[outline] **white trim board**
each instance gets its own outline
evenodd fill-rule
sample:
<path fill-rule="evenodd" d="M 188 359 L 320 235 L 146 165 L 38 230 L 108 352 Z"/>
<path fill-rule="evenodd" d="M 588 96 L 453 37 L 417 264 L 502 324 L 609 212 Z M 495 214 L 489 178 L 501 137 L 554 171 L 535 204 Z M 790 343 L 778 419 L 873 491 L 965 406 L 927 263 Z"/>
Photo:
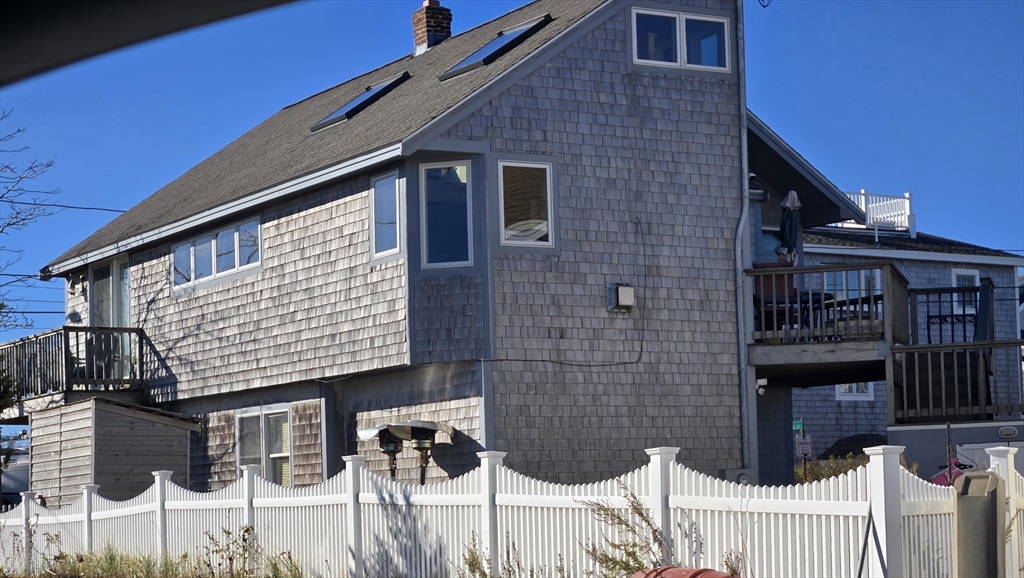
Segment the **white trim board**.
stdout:
<path fill-rule="evenodd" d="M 995 265 L 1003 266 L 1024 267 L 1024 257 L 1010 257 L 971 255 L 952 253 L 943 253 L 920 251 L 873 249 L 850 247 L 840 247 L 829 245 L 804 244 L 804 253 L 838 255 L 861 257 L 880 257 L 886 259 L 897 259 Z"/>
<path fill-rule="evenodd" d="M 993 428 L 997 430 L 1001 427 L 1011 426 L 1024 428 L 1024 421 L 1018 420 L 1011 420 L 1007 421 L 994 421 L 984 422 L 956 423 L 950 424 L 951 429 L 970 429 Z M 933 425 L 902 425 L 888 426 L 886 431 L 905 431 L 928 430 L 943 430 L 948 426 L 945 424 L 935 424 Z"/>
<path fill-rule="evenodd" d="M 403 145 L 398 143 L 338 164 L 243 197 L 173 223 L 129 238 L 113 244 L 55 264 L 48 271 L 49 276 L 56 276 L 88 264 L 199 226 L 292 194 L 403 156 Z"/>

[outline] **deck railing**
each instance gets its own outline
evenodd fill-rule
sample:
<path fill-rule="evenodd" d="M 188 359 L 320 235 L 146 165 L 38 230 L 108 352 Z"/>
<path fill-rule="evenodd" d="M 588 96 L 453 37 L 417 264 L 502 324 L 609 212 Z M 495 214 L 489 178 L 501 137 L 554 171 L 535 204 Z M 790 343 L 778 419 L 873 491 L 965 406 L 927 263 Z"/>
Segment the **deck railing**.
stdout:
<path fill-rule="evenodd" d="M 899 196 L 884 195 L 869 193 L 864 189 L 859 192 L 845 193 L 847 197 L 865 213 L 867 227 L 878 227 L 883 229 L 914 230 L 914 217 L 912 209 L 911 196 L 909 192 Z M 835 227 L 850 228 L 862 228 L 866 227 L 851 221 L 835 223 Z"/>
<path fill-rule="evenodd" d="M 978 341 L 988 341 L 993 339 L 994 289 L 991 279 L 986 278 L 981 281 L 981 287 L 960 287 L 913 289 L 909 291 L 911 320 L 910 325 L 912 344 L 955 343 Z"/>
<path fill-rule="evenodd" d="M 907 308 L 908 281 L 890 262 L 874 262 L 865 264 L 803 267 L 758 267 L 747 271 L 753 282 L 755 318 L 751 339 L 757 343 L 791 343 L 805 341 L 855 340 L 884 340 L 890 343 L 909 344 L 909 324 Z"/>
<path fill-rule="evenodd" d="M 1017 414 L 1024 411 L 1022 350 L 1024 340 L 1005 340 L 1001 341 L 983 341 L 955 344 L 942 344 L 899 346 L 893 348 L 894 373 L 890 393 L 890 424 L 899 423 L 992 420 L 1000 415 Z"/>
<path fill-rule="evenodd" d="M 76 389 L 119 389 L 141 386 L 145 366 L 144 334 L 141 329 L 127 328 L 73 327 L 67 326 L 0 345 L 0 368 L 19 383 L 20 396 L 25 397 L 44 395 Z"/>

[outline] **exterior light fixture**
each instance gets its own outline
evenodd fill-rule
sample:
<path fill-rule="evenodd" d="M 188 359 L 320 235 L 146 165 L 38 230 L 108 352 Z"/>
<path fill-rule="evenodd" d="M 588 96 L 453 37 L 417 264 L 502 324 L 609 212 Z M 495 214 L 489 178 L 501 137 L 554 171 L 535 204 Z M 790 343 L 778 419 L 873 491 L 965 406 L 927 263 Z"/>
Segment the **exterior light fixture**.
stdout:
<path fill-rule="evenodd" d="M 425 484 L 426 468 L 430 460 L 430 453 L 434 445 L 434 438 L 437 431 L 441 431 L 453 438 L 455 430 L 451 426 L 435 422 L 415 420 L 403 422 L 382 424 L 357 431 L 359 438 L 364 441 L 369 441 L 376 437 L 381 451 L 389 457 L 389 467 L 391 478 L 395 480 L 397 455 L 403 451 L 404 441 L 409 441 L 411 447 L 419 453 L 420 485 Z"/>

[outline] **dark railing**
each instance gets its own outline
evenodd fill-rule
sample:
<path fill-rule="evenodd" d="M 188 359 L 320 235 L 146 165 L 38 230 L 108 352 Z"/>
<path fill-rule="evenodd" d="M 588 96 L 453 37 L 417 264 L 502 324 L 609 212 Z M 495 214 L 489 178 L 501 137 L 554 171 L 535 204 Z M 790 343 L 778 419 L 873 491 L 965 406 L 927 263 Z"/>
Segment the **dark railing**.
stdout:
<path fill-rule="evenodd" d="M 756 343 L 790 343 L 806 341 L 851 340 L 884 340 L 890 343 L 909 344 L 907 305 L 909 283 L 899 270 L 887 261 L 863 264 L 796 267 L 758 266 L 746 272 L 753 280 L 755 319 L 752 340 Z"/>
<path fill-rule="evenodd" d="M 128 328 L 66 327 L 57 329 L 0 345 L 0 368 L 19 383 L 22 397 L 29 397 L 77 389 L 86 390 L 121 389 L 141 386 L 145 368 L 144 334 L 141 329 Z"/>
<path fill-rule="evenodd" d="M 911 344 L 958 343 L 993 340 L 994 289 L 991 279 L 986 278 L 981 281 L 981 287 L 962 287 L 915 289 L 909 290 L 911 321 L 910 319 Z"/>
<path fill-rule="evenodd" d="M 890 424 L 956 421 L 991 420 L 1002 414 L 1018 414 L 1024 410 L 1022 395 L 1022 379 L 1024 375 L 1023 340 L 1005 340 L 1001 341 L 980 341 L 957 344 L 942 344 L 899 346 L 893 348 L 894 373 L 890 405 Z"/>

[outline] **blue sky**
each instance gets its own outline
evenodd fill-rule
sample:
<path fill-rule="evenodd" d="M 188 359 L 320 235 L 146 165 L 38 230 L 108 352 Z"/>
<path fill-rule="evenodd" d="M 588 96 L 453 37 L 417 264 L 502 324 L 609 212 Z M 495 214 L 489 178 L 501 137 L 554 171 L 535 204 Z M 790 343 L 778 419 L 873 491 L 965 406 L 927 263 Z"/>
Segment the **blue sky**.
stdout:
<path fill-rule="evenodd" d="M 776 0 L 766 9 L 753 0 L 745 2 L 748 106 L 840 188 L 894 195 L 912 191 L 919 230 L 999 249 L 1024 253 L 1024 1 L 917 2 Z M 31 147 L 30 155 L 57 162 L 37 186 L 62 189 L 61 203 L 127 209 L 283 107 L 412 51 L 411 15 L 421 4 L 420 0 L 369 1 L 315 0 L 284 6 L 137 45 L 0 89 L 0 107 L 15 111 L 5 133 L 16 126 L 28 129 L 19 142 Z M 11 273 L 32 273 L 107 222 L 111 213 L 64 211 L 3 240 L 2 258 L 13 248 L 24 251 Z M 443 0 L 453 13 L 456 34 L 526 3 L 522 0 Z M 61 311 L 62 287 L 57 282 L 15 292 L 25 309 Z M 61 325 L 62 315 L 32 315 L 37 330 Z M 2 341 L 32 332 L 11 331 L 0 336 Z"/>

